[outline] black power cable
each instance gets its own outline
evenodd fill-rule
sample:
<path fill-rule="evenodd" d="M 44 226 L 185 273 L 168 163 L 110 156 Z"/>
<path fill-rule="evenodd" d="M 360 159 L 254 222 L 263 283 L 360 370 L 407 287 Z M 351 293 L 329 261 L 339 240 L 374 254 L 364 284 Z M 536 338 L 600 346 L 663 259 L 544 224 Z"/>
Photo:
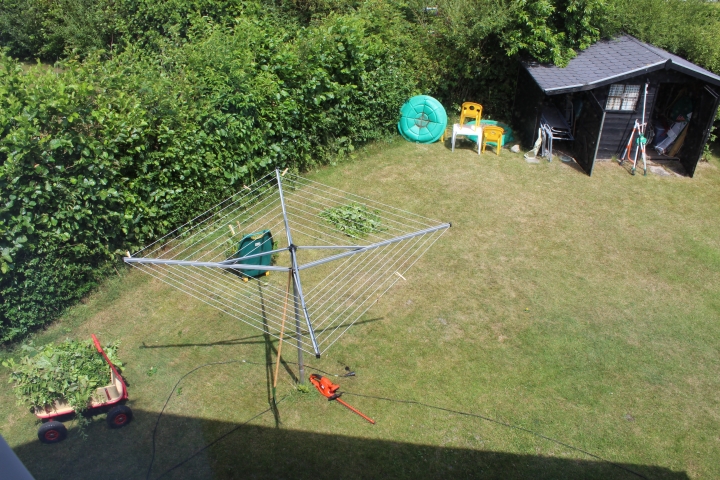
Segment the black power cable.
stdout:
<path fill-rule="evenodd" d="M 456 414 L 466 416 L 474 417 L 506 427 L 526 432 L 538 437 L 579 452 L 596 459 L 621 469 L 640 478 L 648 480 L 645 476 L 628 468 L 582 449 L 544 435 L 526 428 L 481 415 L 432 405 L 413 400 L 395 399 L 377 396 L 360 394 L 344 391 L 342 394 L 386 401 L 396 403 L 419 405 L 428 408 Z"/>
<path fill-rule="evenodd" d="M 188 376 L 200 369 L 210 366 L 217 365 L 221 365 L 235 363 L 245 363 L 257 365 L 265 365 L 265 364 L 243 360 L 229 360 L 227 361 L 206 363 L 196 367 L 180 377 L 174 386 L 165 402 L 161 411 L 158 415 L 153 431 L 152 440 L 152 452 L 151 461 L 146 474 L 146 480 L 149 480 L 156 453 L 156 433 L 161 418 L 169 402 L 180 383 Z M 269 408 L 251 418 L 245 422 L 239 425 L 196 452 L 189 457 L 164 472 L 157 478 L 159 479 L 171 471 L 185 463 L 200 453 L 224 438 L 242 426 L 272 410 L 273 406 Z M 280 401 L 284 400 L 287 397 L 283 397 Z"/>
<path fill-rule="evenodd" d="M 344 391 L 342 394 L 404 404 L 412 404 L 428 408 L 455 414 L 477 418 L 509 428 L 525 432 L 543 439 L 582 453 L 588 456 L 616 467 L 640 478 L 649 479 L 640 473 L 582 449 L 544 435 L 526 428 L 481 415 L 432 405 L 417 401 L 361 394 Z M 220 362 L 214 362 L 203 364 L 186 373 L 177 381 L 157 418 L 152 437 L 152 456 L 145 480 L 149 480 L 156 453 L 156 433 L 159 422 L 172 396 L 183 379 L 200 369 L 209 366 L 236 363 L 244 363 L 262 366 L 269 366 L 273 364 L 255 362 L 244 360 L 231 360 Z M 156 480 L 164 476 L 220 441 L 241 427 L 255 419 L 273 410 L 273 405 L 230 430 L 177 464 L 163 472 Z M 345 366 L 346 374 L 333 374 L 305 364 L 305 368 L 319 372 L 329 376 L 340 377 L 346 377 L 355 376 L 355 372 L 351 371 L 349 367 Z M 276 406 L 288 397 L 286 396 L 277 401 Z M 290 364 L 299 365 L 295 362 L 284 362 Z"/>
<path fill-rule="evenodd" d="M 237 425 L 233 428 L 213 441 L 197 451 L 179 463 L 168 469 L 156 478 L 156 480 L 161 478 L 175 469 L 181 466 L 196 456 L 231 434 L 243 426 L 269 412 L 275 407 L 273 405 L 267 409 L 259 413 L 242 423 Z M 280 403 L 288 397 L 286 396 L 277 401 L 276 405 Z"/>
<path fill-rule="evenodd" d="M 172 389 L 161 410 L 158 416 L 153 430 L 152 441 L 152 452 L 151 461 L 146 474 L 146 480 L 149 480 L 156 453 L 156 434 L 159 423 L 162 416 L 178 386 L 185 378 L 198 370 L 209 366 L 236 363 L 244 363 L 262 366 L 271 366 L 271 364 L 248 361 L 244 359 L 240 360 L 235 359 L 221 362 L 210 362 L 198 366 L 181 376 Z M 269 408 L 251 418 L 245 422 L 237 426 L 228 432 L 196 452 L 189 457 L 162 473 L 156 480 L 164 476 L 171 471 L 180 466 L 203 451 L 224 438 L 242 426 L 272 410 L 274 407 Z M 355 376 L 355 372 L 351 371 L 349 367 L 345 366 L 346 374 L 333 374 L 307 365 L 306 368 L 331 376 L 338 377 L 346 377 Z M 295 362 L 286 362 L 284 363 L 299 365 Z M 282 402 L 287 396 L 276 403 L 276 405 Z"/>

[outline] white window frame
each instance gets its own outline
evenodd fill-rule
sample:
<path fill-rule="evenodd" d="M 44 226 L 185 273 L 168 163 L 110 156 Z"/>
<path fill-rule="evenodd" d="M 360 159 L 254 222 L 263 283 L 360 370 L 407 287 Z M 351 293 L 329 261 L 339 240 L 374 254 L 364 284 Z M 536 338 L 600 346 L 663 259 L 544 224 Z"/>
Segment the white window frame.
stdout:
<path fill-rule="evenodd" d="M 612 84 L 610 88 L 607 99 L 605 110 L 610 111 L 635 111 L 640 95 L 641 85 L 623 84 Z"/>

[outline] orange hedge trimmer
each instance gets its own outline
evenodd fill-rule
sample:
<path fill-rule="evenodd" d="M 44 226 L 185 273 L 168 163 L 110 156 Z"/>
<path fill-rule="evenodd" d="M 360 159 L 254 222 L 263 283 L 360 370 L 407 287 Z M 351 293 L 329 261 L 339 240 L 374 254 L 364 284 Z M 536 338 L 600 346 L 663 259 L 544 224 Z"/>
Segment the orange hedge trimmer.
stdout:
<path fill-rule="evenodd" d="M 334 384 L 327 378 L 317 374 L 310 374 L 310 382 L 316 387 L 321 394 L 328 398 L 328 401 L 335 400 L 372 424 L 376 424 L 374 420 L 368 417 L 339 398 L 343 394 L 337 392 L 339 385 Z"/>

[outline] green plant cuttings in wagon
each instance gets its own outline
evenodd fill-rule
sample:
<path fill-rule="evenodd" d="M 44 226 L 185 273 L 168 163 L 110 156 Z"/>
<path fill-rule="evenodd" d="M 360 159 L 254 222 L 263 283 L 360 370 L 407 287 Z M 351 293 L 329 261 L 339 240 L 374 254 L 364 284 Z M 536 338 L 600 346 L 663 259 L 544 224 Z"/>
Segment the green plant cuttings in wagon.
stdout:
<path fill-rule="evenodd" d="M 110 376 L 110 368 L 108 364 L 98 352 L 91 341 L 77 341 L 68 339 L 62 343 L 36 346 L 31 343 L 21 347 L 25 354 L 17 363 L 11 358 L 2 362 L 3 366 L 12 370 L 9 381 L 14 384 L 14 388 L 19 404 L 29 404 L 31 408 L 41 408 L 56 401 L 65 400 L 76 412 L 81 413 L 87 410 L 97 388 L 107 384 Z M 104 347 L 105 353 L 119 371 L 122 364 L 117 357 L 119 343 L 115 342 Z"/>
<path fill-rule="evenodd" d="M 380 217 L 377 211 L 370 210 L 365 206 L 354 202 L 349 204 L 341 206 L 328 208 L 319 213 L 318 215 L 332 225 L 336 229 L 345 234 L 352 237 L 363 237 L 369 234 L 383 231 L 386 229 L 382 226 Z"/>

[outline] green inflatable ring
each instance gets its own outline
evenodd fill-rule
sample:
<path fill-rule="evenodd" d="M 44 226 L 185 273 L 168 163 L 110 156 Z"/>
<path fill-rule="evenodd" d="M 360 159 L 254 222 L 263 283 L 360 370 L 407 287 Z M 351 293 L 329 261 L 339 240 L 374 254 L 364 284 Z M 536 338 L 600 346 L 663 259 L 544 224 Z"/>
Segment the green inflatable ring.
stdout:
<path fill-rule="evenodd" d="M 432 143 L 438 141 L 444 133 L 447 127 L 447 114 L 440 102 L 429 96 L 421 95 L 410 98 L 401 108 L 400 111 L 401 117 L 398 123 L 398 129 L 401 135 L 408 141 L 423 143 Z"/>

